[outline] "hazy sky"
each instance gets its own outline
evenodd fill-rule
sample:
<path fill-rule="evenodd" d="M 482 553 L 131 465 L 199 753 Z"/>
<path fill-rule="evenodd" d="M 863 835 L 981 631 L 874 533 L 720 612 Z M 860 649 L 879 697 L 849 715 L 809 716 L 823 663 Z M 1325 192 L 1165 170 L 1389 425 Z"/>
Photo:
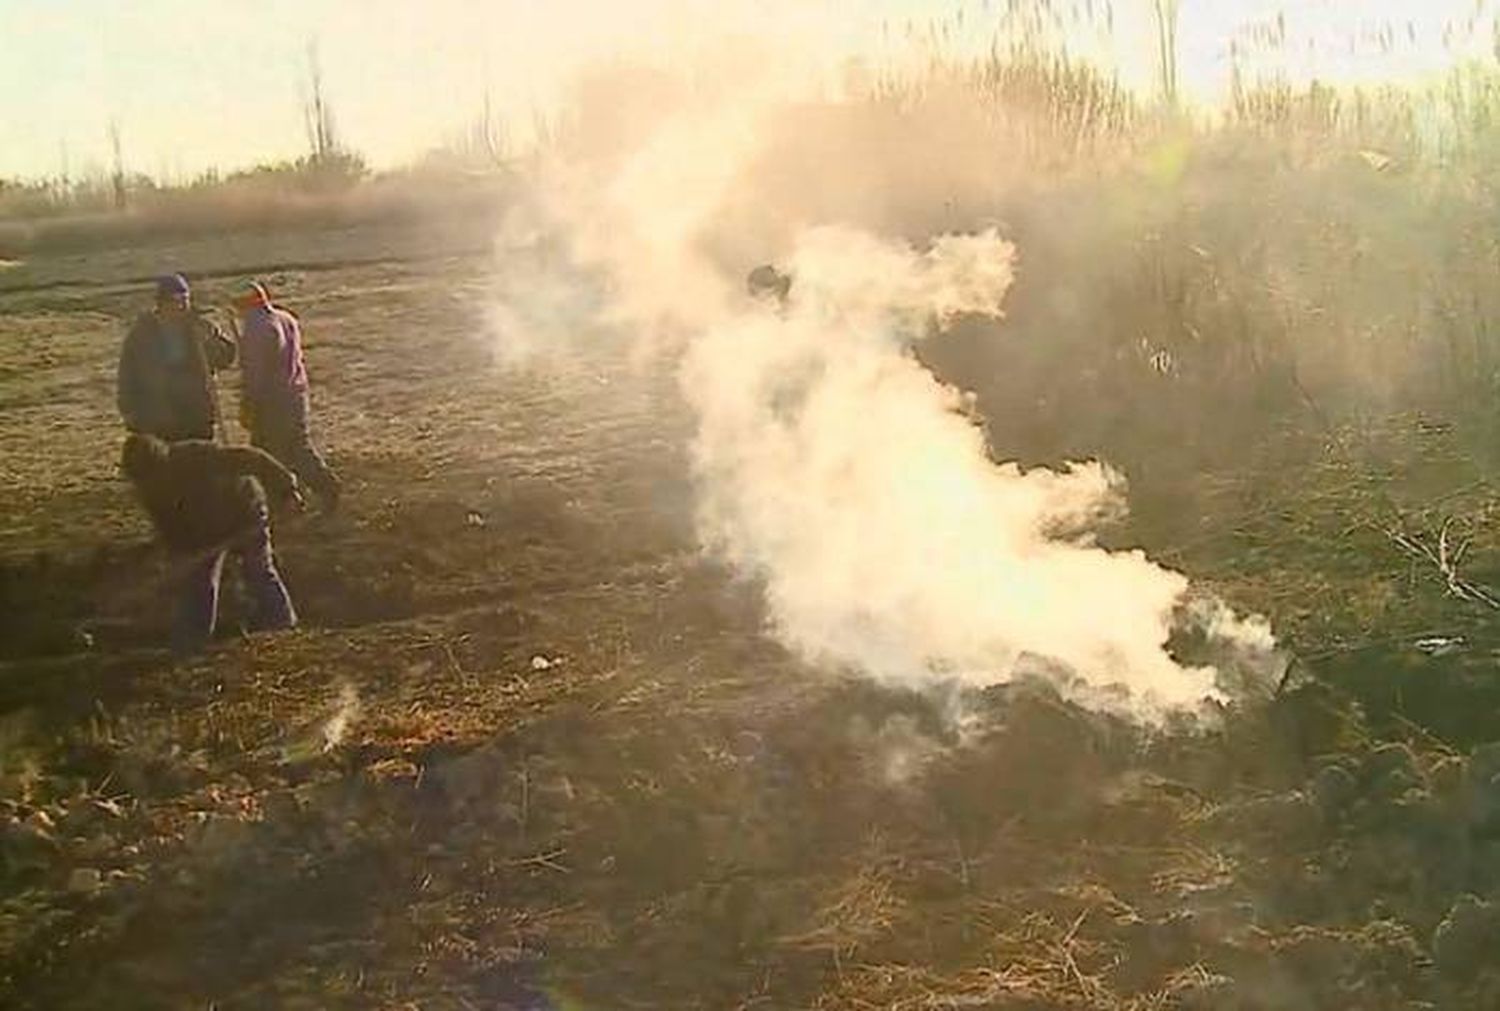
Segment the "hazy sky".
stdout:
<path fill-rule="evenodd" d="M 910 20 L 923 25 L 965 10 L 965 31 L 985 35 L 995 0 L 566 0 L 0 0 L 0 176 L 40 176 L 98 170 L 108 162 L 108 124 L 118 122 L 128 165 L 159 176 L 182 177 L 212 166 L 238 166 L 300 155 L 306 147 L 301 110 L 309 40 L 316 38 L 327 92 L 346 141 L 378 166 L 399 164 L 438 144 L 475 116 L 487 85 L 499 110 L 522 125 L 551 103 L 561 83 L 582 63 L 608 53 L 669 52 L 725 31 L 799 40 L 830 60 L 878 49 Z M 1198 94 L 1212 95 L 1226 78 L 1227 35 L 1239 23 L 1285 10 L 1292 45 L 1278 57 L 1297 76 L 1347 78 L 1430 70 L 1453 57 L 1441 44 L 1443 26 L 1479 9 L 1488 18 L 1489 0 L 1181 0 L 1182 78 Z M 1148 0 L 1115 0 L 1119 25 L 1114 54 L 1130 77 L 1149 73 L 1150 49 L 1140 12 Z M 1387 19 L 1412 32 L 1397 60 L 1373 56 L 1360 31 Z"/>

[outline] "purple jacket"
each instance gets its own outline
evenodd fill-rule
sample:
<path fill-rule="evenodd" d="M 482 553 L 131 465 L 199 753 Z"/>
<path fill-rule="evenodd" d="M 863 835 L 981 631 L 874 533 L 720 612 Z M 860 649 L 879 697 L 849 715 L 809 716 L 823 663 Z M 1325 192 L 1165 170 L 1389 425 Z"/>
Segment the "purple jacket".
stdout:
<path fill-rule="evenodd" d="M 244 393 L 249 402 L 256 407 L 275 407 L 306 393 L 308 382 L 302 349 L 300 323 L 291 312 L 276 306 L 263 306 L 251 310 L 245 315 L 240 336 L 240 354 Z"/>

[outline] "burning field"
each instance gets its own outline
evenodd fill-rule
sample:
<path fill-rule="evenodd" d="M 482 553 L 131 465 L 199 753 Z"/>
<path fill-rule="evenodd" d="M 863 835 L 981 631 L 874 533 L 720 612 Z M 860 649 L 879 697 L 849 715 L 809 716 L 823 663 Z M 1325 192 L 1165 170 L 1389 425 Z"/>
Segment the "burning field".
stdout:
<path fill-rule="evenodd" d="M 0 869 L 0 1005 L 19 1008 L 361 1008 L 1399 1009 L 1500 1006 L 1500 648 L 1489 576 L 1500 574 L 1488 403 L 1494 231 L 1476 226 L 1485 197 L 1326 146 L 1287 166 L 1235 136 L 1186 137 L 1166 128 L 1109 155 L 1054 136 L 1072 167 L 1039 173 L 1038 124 L 985 117 L 956 80 L 860 101 L 808 101 L 778 77 L 737 77 L 733 90 L 624 71 L 580 89 L 576 130 L 531 167 L 496 236 L 454 226 L 240 238 L 194 280 L 209 305 L 247 272 L 262 272 L 305 320 L 319 434 L 349 486 L 339 515 L 278 517 L 277 550 L 305 627 L 271 636 L 225 635 L 205 655 L 175 662 L 162 648 L 168 566 L 116 471 L 113 363 L 145 278 L 185 247 L 20 263 L 0 281 Z M 747 292 L 745 276 L 764 263 L 777 283 Z"/>

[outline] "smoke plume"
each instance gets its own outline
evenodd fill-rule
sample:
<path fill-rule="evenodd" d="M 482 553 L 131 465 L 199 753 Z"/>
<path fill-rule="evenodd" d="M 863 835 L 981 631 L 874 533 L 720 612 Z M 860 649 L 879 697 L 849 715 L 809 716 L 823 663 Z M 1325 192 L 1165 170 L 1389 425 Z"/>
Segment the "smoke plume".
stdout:
<path fill-rule="evenodd" d="M 1220 699 L 1275 651 L 1268 628 L 1193 594 L 1186 578 L 1133 551 L 1109 551 L 1095 541 L 1100 522 L 1125 513 L 1125 478 L 1098 460 L 1030 470 L 995 459 L 962 391 L 939 380 L 914 353 L 923 340 L 962 316 L 1001 316 L 1017 252 L 994 227 L 911 240 L 878 233 L 847 212 L 836 225 L 773 199 L 766 166 L 790 158 L 782 117 L 795 107 L 781 77 L 728 92 L 699 86 L 680 96 L 653 77 L 659 113 L 618 128 L 603 152 L 582 135 L 539 173 L 537 202 L 523 211 L 525 226 L 507 233 L 512 258 L 520 255 L 516 234 L 549 233 L 570 280 L 584 288 L 560 299 L 556 270 L 547 283 L 511 287 L 499 316 L 514 332 L 499 335 L 510 348 L 549 346 L 603 327 L 668 354 L 697 424 L 692 449 L 699 535 L 704 549 L 763 587 L 773 633 L 812 661 L 895 682 L 991 685 L 1030 675 L 1045 676 L 1082 704 L 1154 722 Z M 1210 666 L 1180 663 L 1168 651 L 1169 638 L 1185 623 L 1239 667 L 1232 680 Z M 785 298 L 758 300 L 744 292 L 745 273 L 761 259 L 774 259 L 792 280 Z M 855 151 L 838 168 L 869 185 L 870 171 Z M 905 193 L 907 206 L 922 204 L 921 193 Z M 744 235 L 729 225 L 759 222 Z"/>

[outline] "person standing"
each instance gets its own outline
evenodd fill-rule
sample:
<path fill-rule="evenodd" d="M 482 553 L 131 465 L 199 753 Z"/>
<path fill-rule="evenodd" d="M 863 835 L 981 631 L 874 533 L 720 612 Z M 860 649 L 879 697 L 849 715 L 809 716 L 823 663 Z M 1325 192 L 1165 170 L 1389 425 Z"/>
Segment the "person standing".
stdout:
<path fill-rule="evenodd" d="M 127 430 L 171 441 L 187 439 L 215 440 L 220 426 L 215 373 L 235 363 L 236 345 L 219 327 L 192 309 L 190 286 L 182 274 L 170 274 L 157 279 L 154 310 L 138 317 L 126 335 L 119 358 L 117 376 L 117 404 Z"/>
<path fill-rule="evenodd" d="M 333 511 L 339 502 L 340 483 L 311 440 L 309 429 L 309 390 L 299 321 L 293 313 L 272 302 L 264 284 L 250 281 L 236 298 L 235 305 L 240 314 L 241 420 L 249 431 L 253 445 L 266 451 L 298 475 L 321 499 L 326 510 Z"/>

